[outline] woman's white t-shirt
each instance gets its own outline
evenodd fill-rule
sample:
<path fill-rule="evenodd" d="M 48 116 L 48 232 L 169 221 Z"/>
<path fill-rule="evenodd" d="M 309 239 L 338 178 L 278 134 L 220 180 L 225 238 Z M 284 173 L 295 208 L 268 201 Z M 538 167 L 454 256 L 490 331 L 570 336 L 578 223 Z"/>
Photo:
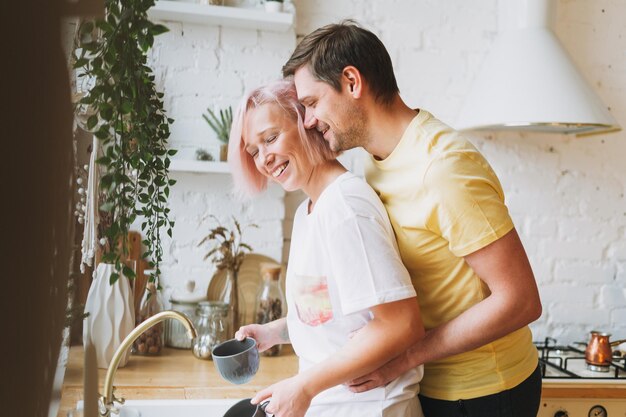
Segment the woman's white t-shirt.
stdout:
<path fill-rule="evenodd" d="M 335 179 L 320 195 L 312 212 L 308 213 L 309 199 L 303 202 L 295 213 L 286 283 L 288 309 L 287 322 L 291 342 L 300 362 L 300 370 L 304 371 L 332 355 L 346 344 L 353 333 L 365 326 L 371 317 L 370 307 L 416 296 L 408 273 L 399 256 L 394 234 L 384 207 L 375 193 L 361 178 L 347 172 Z M 379 417 L 422 416 L 417 396 L 423 371 L 421 366 L 407 372 L 384 387 L 357 394 L 350 392 L 343 384 L 326 390 L 315 397 L 306 416 Z"/>

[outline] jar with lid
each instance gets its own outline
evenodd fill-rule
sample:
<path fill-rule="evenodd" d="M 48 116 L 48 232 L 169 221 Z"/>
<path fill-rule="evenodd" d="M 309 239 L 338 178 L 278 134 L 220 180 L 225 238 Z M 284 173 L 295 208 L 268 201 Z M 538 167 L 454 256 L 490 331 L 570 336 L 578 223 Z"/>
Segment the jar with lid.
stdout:
<path fill-rule="evenodd" d="M 261 324 L 265 324 L 283 317 L 286 304 L 283 292 L 279 284 L 281 269 L 281 265 L 274 263 L 264 263 L 260 265 L 261 276 L 263 281 L 256 298 L 254 318 L 256 323 Z M 275 356 L 279 354 L 281 350 L 281 345 L 276 345 L 271 348 L 263 352 L 262 355 L 269 356 Z"/>
<path fill-rule="evenodd" d="M 196 316 L 195 325 L 197 333 L 197 337 L 192 342 L 192 352 L 197 358 L 204 359 L 212 359 L 211 354 L 213 347 L 229 339 L 228 330 L 228 319 L 229 307 L 227 303 L 216 301 L 200 301 L 196 310 Z"/>
<path fill-rule="evenodd" d="M 131 351 L 133 354 L 148 355 L 160 355 L 163 348 L 164 339 L 163 336 L 163 322 L 156 324 L 139 336 L 133 343 Z M 163 311 L 163 304 L 161 300 L 160 293 L 156 282 L 149 282 L 146 287 L 135 322 L 136 326 L 148 318 L 162 311 Z"/>
<path fill-rule="evenodd" d="M 195 291 L 195 281 L 189 279 L 185 284 L 185 288 L 182 290 L 174 291 L 170 297 L 171 309 L 185 314 L 190 320 L 194 320 L 195 316 L 195 312 L 199 302 L 206 300 L 206 295 Z M 190 349 L 192 343 L 187 334 L 186 328 L 179 322 L 175 320 L 165 320 L 165 344 L 170 347 L 185 349 Z"/>

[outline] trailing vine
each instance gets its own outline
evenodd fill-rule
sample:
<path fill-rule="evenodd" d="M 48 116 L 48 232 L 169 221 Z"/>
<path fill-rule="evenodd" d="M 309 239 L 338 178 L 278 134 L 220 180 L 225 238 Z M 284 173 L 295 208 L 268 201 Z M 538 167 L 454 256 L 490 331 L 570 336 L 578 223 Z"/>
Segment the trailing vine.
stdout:
<path fill-rule="evenodd" d="M 174 222 L 169 219 L 170 210 L 166 205 L 170 187 L 176 182 L 167 175 L 171 157 L 176 151 L 168 148 L 167 143 L 170 133 L 169 126 L 174 120 L 167 118 L 163 108 L 163 95 L 155 89 L 153 70 L 147 65 L 147 52 L 153 45 L 154 37 L 168 30 L 165 26 L 149 22 L 146 11 L 155 4 L 155 0 L 105 0 L 105 18 L 81 23 L 78 46 L 74 53 L 74 68 L 80 68 L 92 85 L 87 94 L 80 100 L 79 105 L 88 107 L 92 112 L 85 125 L 102 143 L 102 155 L 96 160 L 101 169 L 99 210 L 102 218 L 108 219 L 101 232 L 104 243 L 102 262 L 115 263 L 116 271 L 111 277 L 111 284 L 118 280 L 120 272 L 134 279 L 134 271 L 123 264 L 123 259 L 128 253 L 128 230 L 137 217 L 142 216 L 143 243 L 148 250 L 141 256 L 150 260 L 150 266 L 158 272 L 149 279 L 153 282 L 160 274 L 159 266 L 162 260 L 161 228 L 164 227 L 171 238 Z"/>

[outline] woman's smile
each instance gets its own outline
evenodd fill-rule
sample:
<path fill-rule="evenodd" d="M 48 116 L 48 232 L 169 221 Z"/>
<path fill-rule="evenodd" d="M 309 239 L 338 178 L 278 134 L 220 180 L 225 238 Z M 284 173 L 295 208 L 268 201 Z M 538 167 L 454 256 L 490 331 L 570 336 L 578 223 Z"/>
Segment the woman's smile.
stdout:
<path fill-rule="evenodd" d="M 285 170 L 289 164 L 289 161 L 286 161 L 273 170 L 271 174 L 274 179 L 277 179 Z"/>

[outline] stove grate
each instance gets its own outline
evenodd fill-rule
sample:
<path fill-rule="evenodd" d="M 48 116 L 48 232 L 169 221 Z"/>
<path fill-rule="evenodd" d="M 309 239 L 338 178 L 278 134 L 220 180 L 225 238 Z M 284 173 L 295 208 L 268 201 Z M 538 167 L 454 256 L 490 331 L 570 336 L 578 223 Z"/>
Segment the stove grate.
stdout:
<path fill-rule="evenodd" d="M 548 337 L 542 341 L 534 343 L 538 351 L 539 361 L 543 379 L 582 379 L 605 380 L 626 379 L 626 357 L 614 357 L 609 367 L 609 372 L 598 372 L 592 376 L 582 375 L 575 368 L 578 363 L 580 368 L 586 368 L 586 362 L 580 365 L 580 361 L 585 361 L 584 351 L 573 345 L 558 345 L 556 339 Z M 548 369 L 554 369 L 559 375 L 548 374 Z M 575 344 L 585 346 L 584 342 Z"/>

